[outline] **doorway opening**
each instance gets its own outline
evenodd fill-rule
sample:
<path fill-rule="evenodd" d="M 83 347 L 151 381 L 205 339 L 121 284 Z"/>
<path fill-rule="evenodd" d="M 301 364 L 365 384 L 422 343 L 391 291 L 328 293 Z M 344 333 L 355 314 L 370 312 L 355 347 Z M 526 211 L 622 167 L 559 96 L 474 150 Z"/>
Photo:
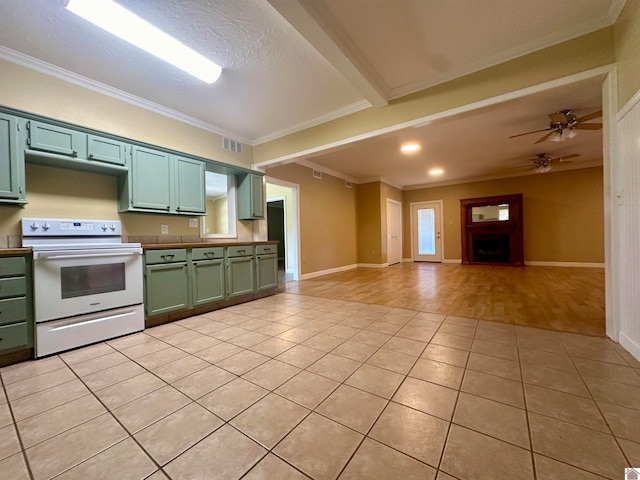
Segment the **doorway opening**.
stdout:
<path fill-rule="evenodd" d="M 299 192 L 298 185 L 277 179 L 267 177 L 266 183 L 267 199 L 267 227 L 269 240 L 278 240 L 278 264 L 280 281 L 297 281 L 300 275 L 299 266 Z"/>

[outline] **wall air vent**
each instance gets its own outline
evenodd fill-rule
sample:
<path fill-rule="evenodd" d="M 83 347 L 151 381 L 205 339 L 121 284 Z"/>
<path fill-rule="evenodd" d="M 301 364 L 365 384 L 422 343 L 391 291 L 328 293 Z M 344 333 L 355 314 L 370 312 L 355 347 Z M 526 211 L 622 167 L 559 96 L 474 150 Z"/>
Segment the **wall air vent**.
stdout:
<path fill-rule="evenodd" d="M 345 187 L 348 188 L 352 188 L 352 182 L 345 180 Z"/>
<path fill-rule="evenodd" d="M 313 178 L 320 179 L 322 178 L 322 172 L 320 171 L 313 170 L 312 172 Z"/>
<path fill-rule="evenodd" d="M 223 149 L 230 151 L 235 153 L 242 154 L 242 143 L 239 143 L 241 142 L 226 137 L 222 137 L 222 143 Z"/>

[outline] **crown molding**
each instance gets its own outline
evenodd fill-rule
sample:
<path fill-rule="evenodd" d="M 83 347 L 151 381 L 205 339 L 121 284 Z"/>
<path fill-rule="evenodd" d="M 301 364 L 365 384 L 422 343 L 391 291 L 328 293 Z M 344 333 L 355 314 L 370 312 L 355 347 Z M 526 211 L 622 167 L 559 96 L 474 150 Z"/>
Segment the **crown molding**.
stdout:
<path fill-rule="evenodd" d="M 130 94 L 126 92 L 77 74 L 24 54 L 0 45 L 0 59 L 37 72 L 66 82 L 149 111 L 221 136 L 228 137 L 246 144 L 253 145 L 250 140 L 209 123 L 184 114 L 158 104 Z"/>
<path fill-rule="evenodd" d="M 334 177 L 354 183 L 358 184 L 360 182 L 354 178 L 337 171 L 327 168 L 321 165 L 315 163 L 309 160 L 300 160 L 294 163 L 296 163 L 311 169 L 322 172 Z"/>
<path fill-rule="evenodd" d="M 362 184 L 377 182 L 379 182 L 384 183 L 400 190 L 404 190 L 404 187 L 396 183 L 385 177 L 367 177 L 369 178 L 362 179 L 355 182 L 355 183 Z"/>
<path fill-rule="evenodd" d="M 365 100 L 361 100 L 333 111 L 329 113 L 308 121 L 303 122 L 288 128 L 254 139 L 251 145 L 254 146 L 260 145 L 309 128 L 331 121 L 336 119 L 371 107 L 371 104 Z"/>

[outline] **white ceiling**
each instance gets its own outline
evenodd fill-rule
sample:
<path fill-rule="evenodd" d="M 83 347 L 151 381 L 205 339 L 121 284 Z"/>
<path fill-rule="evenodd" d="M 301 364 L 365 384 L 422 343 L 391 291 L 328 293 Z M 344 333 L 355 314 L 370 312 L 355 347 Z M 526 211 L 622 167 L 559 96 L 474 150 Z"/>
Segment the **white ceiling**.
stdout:
<path fill-rule="evenodd" d="M 561 110 L 569 109 L 579 117 L 602 109 L 601 91 L 603 78 L 600 76 L 494 105 L 434 121 L 423 126 L 406 128 L 390 133 L 348 144 L 321 154 L 304 157 L 316 168 L 339 172 L 353 181 L 360 183 L 381 178 L 393 185 L 401 187 L 438 184 L 537 173 L 527 169 L 531 164 L 528 160 L 544 152 L 554 158 L 571 154 L 580 154 L 573 162 L 552 165 L 554 171 L 602 165 L 602 131 L 578 130 L 575 137 L 561 142 L 547 141 L 535 144 L 547 131 L 509 139 L 513 135 L 549 128 L 548 114 Z M 423 146 L 419 152 L 406 155 L 399 150 L 402 144 L 415 142 Z M 444 174 L 430 177 L 428 169 L 443 168 Z M 586 123 L 601 123 L 603 118 L 597 118 Z"/>
<path fill-rule="evenodd" d="M 613 24 L 626 0 L 481 0 L 154 0 L 117 0 L 123 5 L 224 67 L 219 81 L 209 86 L 94 27 L 64 9 L 60 0 L 0 0 L 0 57 L 44 71 L 55 69 L 58 76 L 68 73 L 76 83 L 123 92 L 123 96 L 199 126 L 254 145 L 371 105 L 381 107 L 393 98 L 433 85 Z M 423 128 L 400 131 L 310 159 L 318 164 L 359 180 L 382 176 L 403 187 L 429 181 L 423 171 L 435 161 L 447 171 L 440 181 L 520 172 L 506 167 L 535 153 L 580 153 L 580 166 L 596 160 L 602 150 L 599 132 L 580 132 L 571 145 L 544 143 L 534 147 L 535 136 L 505 141 L 509 135 L 548 126 L 546 114 L 569 107 L 580 115 L 600 108 L 599 84 L 594 80 L 581 85 L 438 121 Z M 421 153 L 412 157 L 398 157 L 397 142 L 413 135 L 425 144 Z"/>

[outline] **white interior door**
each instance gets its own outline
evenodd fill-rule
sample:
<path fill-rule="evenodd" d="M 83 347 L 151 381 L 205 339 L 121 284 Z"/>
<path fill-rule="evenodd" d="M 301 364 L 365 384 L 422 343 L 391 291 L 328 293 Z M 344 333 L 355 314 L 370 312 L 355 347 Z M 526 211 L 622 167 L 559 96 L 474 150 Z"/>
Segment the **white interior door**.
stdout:
<path fill-rule="evenodd" d="M 423 202 L 411 204 L 411 216 L 412 246 L 413 260 L 418 261 L 441 262 L 442 258 L 442 202 Z"/>
<path fill-rule="evenodd" d="M 402 259 L 402 212 L 401 203 L 393 200 L 387 199 L 387 264 L 390 265 L 400 263 Z"/>

